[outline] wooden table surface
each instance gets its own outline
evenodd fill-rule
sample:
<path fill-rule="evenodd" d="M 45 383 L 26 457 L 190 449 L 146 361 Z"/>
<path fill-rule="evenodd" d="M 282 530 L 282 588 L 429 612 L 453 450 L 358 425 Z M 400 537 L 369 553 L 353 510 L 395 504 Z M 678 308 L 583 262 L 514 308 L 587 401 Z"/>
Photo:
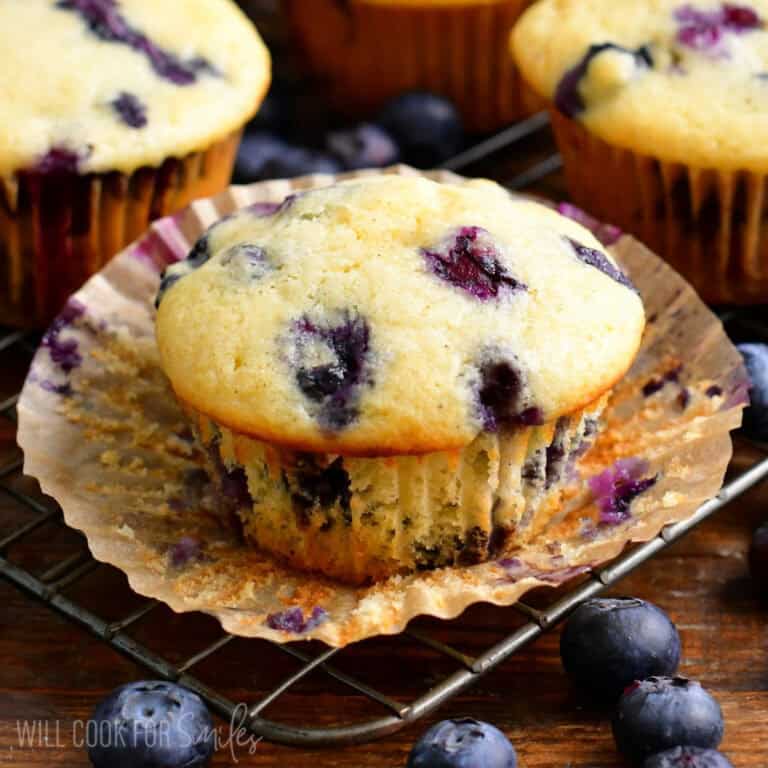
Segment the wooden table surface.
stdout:
<path fill-rule="evenodd" d="M 768 767 L 768 610 L 757 600 L 749 580 L 746 553 L 752 530 L 768 516 L 765 487 L 757 487 L 628 577 L 616 593 L 634 595 L 661 605 L 678 625 L 684 650 L 680 673 L 700 681 L 719 699 L 727 722 L 723 749 L 736 767 Z M 522 768 L 606 768 L 623 766 L 613 747 L 608 714 L 589 707 L 572 692 L 561 668 L 558 650 L 559 630 L 554 630 L 510 659 L 425 721 L 377 742 L 349 748 L 305 751 L 263 743 L 217 752 L 213 765 L 278 766 L 324 768 L 335 766 L 386 768 L 404 767 L 410 746 L 424 728 L 443 717 L 468 715 L 497 724 L 516 745 Z M 86 766 L 82 723 L 107 691 L 129 681 L 146 678 L 146 671 L 50 608 L 0 578 L 0 766 Z M 368 640 L 333 660 L 336 667 L 373 685 L 397 700 L 407 703 L 457 667 L 437 653 L 397 638 Z M 236 639 L 193 669 L 198 677 L 236 701 L 253 701 L 298 668 L 294 661 L 265 642 Z M 360 696 L 353 695 L 318 671 L 268 709 L 264 716 L 290 723 L 319 725 L 352 721 L 384 714 Z M 162 606 L 131 628 L 134 638 L 178 663 L 216 639 L 219 628 L 212 619 L 199 615 L 176 616 Z M 522 622 L 515 610 L 476 605 L 454 623 L 418 622 L 470 655 L 483 651 Z M 103 565 L 65 592 L 108 619 L 118 619 L 140 603 L 118 571 Z M 41 528 L 7 553 L 10 560 L 38 574 L 83 545 L 78 534 L 53 525 Z M 0 357 L 0 401 L 15 390 L 22 380 L 27 358 L 6 353 Z M 0 492 L 0 538 L 31 517 L 8 494 Z M 0 417 L 0 468 L 18 457 L 12 422 Z M 733 467 L 741 470 L 759 457 L 752 448 L 741 446 Z M 1 481 L 17 489 L 34 489 L 34 484 L 18 475 Z"/>

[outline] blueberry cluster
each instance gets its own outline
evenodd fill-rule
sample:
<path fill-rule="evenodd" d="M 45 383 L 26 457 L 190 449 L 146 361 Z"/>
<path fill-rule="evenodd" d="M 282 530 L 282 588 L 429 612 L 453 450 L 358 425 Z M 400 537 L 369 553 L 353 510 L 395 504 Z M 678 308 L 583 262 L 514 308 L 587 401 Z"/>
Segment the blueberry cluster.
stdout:
<path fill-rule="evenodd" d="M 277 80 L 256 117 L 248 127 L 238 154 L 235 170 L 235 181 L 245 183 L 273 178 L 289 178 L 312 173 L 332 173 L 370 167 L 384 167 L 400 161 L 426 168 L 442 163 L 461 149 L 464 137 L 461 119 L 454 105 L 440 96 L 424 92 L 406 93 L 394 99 L 385 106 L 375 121 L 346 127 L 314 126 L 297 114 L 303 101 L 302 94 Z M 318 145 L 315 138 L 324 135 L 324 140 Z M 291 137 L 290 141 L 283 139 L 287 135 Z"/>

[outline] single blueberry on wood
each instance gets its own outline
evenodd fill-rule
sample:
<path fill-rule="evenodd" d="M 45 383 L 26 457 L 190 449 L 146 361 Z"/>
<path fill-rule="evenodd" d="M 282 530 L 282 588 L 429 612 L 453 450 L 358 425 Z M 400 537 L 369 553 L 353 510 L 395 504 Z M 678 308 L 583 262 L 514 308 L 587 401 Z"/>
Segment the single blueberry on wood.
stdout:
<path fill-rule="evenodd" d="M 560 641 L 561 658 L 567 674 L 577 687 L 595 698 L 611 703 L 633 682 L 652 676 L 670 676 L 676 672 L 680 659 L 680 640 L 678 632 L 666 613 L 656 606 L 637 598 L 588 599 L 576 609 L 566 623 Z"/>
<path fill-rule="evenodd" d="M 407 768 L 517 768 L 517 758 L 514 748 L 505 735 L 493 725 L 470 718 L 463 718 L 443 721 L 433 726 L 424 733 L 414 745 L 408 759 Z"/>
<path fill-rule="evenodd" d="M 421 251 L 428 267 L 436 276 L 482 301 L 494 299 L 503 294 L 527 290 L 527 286 L 514 278 L 500 260 L 500 255 L 490 235 L 485 229 L 475 226 L 461 227 L 443 246 L 424 248 Z"/>
<path fill-rule="evenodd" d="M 615 741 L 620 752 L 633 762 L 639 764 L 649 756 L 665 750 L 680 746 L 692 746 L 714 749 L 721 743 L 724 728 L 722 713 L 716 700 L 696 682 L 679 677 L 652 677 L 633 683 L 624 693 L 619 700 L 612 724 Z"/>
<path fill-rule="evenodd" d="M 148 766 L 167 768 L 201 768 L 209 763 L 215 748 L 215 730 L 213 721 L 202 700 L 198 695 L 180 686 L 165 681 L 142 681 L 123 686 L 114 691 L 97 706 L 88 724 L 87 734 L 96 734 L 98 738 L 88 739 L 88 755 L 95 768 L 142 768 Z"/>

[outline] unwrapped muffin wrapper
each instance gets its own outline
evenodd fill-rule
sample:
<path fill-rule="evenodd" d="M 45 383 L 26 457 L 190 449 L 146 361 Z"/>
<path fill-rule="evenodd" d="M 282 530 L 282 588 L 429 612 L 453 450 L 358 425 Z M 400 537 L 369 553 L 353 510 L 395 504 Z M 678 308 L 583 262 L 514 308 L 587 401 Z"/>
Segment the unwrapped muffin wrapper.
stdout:
<path fill-rule="evenodd" d="M 739 426 L 749 383 L 739 355 L 716 318 L 677 273 L 633 239 L 624 236 L 612 249 L 644 297 L 648 323 L 641 350 L 629 374 L 616 386 L 595 446 L 580 460 L 563 508 L 528 545 L 478 565 L 446 568 L 393 577 L 369 587 L 352 587 L 293 569 L 245 544 L 201 468 L 204 461 L 160 368 L 154 336 L 154 298 L 163 266 L 186 256 L 191 245 L 210 223 L 238 208 L 256 202 L 277 202 L 300 189 L 333 183 L 334 176 L 315 176 L 237 187 L 153 224 L 149 232 L 108 264 L 75 295 L 49 331 L 34 360 L 19 403 L 19 442 L 25 453 L 25 472 L 38 478 L 44 491 L 59 500 L 68 524 L 84 532 L 94 557 L 123 569 L 136 592 L 162 600 L 177 611 L 201 610 L 217 617 L 228 633 L 283 642 L 312 637 L 337 647 L 373 635 L 398 633 L 417 614 L 453 618 L 474 602 L 510 605 L 532 588 L 564 582 L 618 555 L 629 542 L 649 540 L 669 523 L 682 520 L 719 490 L 731 453 L 730 430 Z M 460 178 L 445 172 L 423 174 L 439 181 L 460 182 Z M 399 165 L 385 172 L 411 175 L 417 171 Z"/>
<path fill-rule="evenodd" d="M 525 114 L 518 74 L 509 51 L 508 42 L 512 26 L 532 0 L 506 0 L 439 3 L 427 0 L 423 3 L 373 3 L 354 1 L 342 4 L 336 0 L 291 0 L 285 4 L 289 22 L 311 68 L 319 75 L 327 79 L 331 97 L 342 111 L 369 113 L 404 91 L 419 89 L 443 94 L 457 105 L 469 131 L 490 131 L 504 126 Z"/>
<path fill-rule="evenodd" d="M 296 567 L 319 572 L 350 584 L 362 584 L 428 567 L 467 565 L 488 560 L 489 555 L 529 541 L 562 510 L 563 483 L 569 479 L 571 463 L 588 448 L 608 398 L 606 394 L 586 408 L 550 423 L 481 434 L 460 450 L 371 458 L 305 453 L 252 438 L 217 423 L 185 402 L 182 406 L 199 444 L 205 447 L 211 476 L 219 483 L 221 495 L 230 499 L 242 523 L 245 537 L 264 550 L 281 556 Z M 346 506 L 331 498 L 324 504 L 296 504 L 304 495 L 300 476 L 309 470 L 316 479 L 333 470 L 341 458 L 351 497 Z"/>
<path fill-rule="evenodd" d="M 614 223 L 636 236 L 661 255 L 688 280 L 704 299 L 711 303 L 759 303 L 768 301 L 768 227 L 765 222 L 765 210 L 768 203 L 768 179 L 764 173 L 697 168 L 640 154 L 632 150 L 611 145 L 590 133 L 582 124 L 551 109 L 552 125 L 563 160 L 569 192 L 575 203 L 602 220 Z"/>
<path fill-rule="evenodd" d="M 178 211 L 195 199 L 223 191 L 229 182 L 242 131 L 238 130 L 203 150 L 178 158 L 169 158 L 159 167 L 142 167 L 131 173 L 112 172 L 83 174 L 69 173 L 21 173 L 11 180 L 0 178 L 0 324 L 44 328 L 61 309 L 68 297 L 118 252 L 145 232 L 151 221 Z"/>

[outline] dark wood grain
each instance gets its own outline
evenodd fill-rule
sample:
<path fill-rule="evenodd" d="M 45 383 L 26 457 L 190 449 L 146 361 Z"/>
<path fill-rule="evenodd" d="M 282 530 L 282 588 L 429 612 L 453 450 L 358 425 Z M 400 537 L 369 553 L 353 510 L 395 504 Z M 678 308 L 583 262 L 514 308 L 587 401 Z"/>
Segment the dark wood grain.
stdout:
<path fill-rule="evenodd" d="M 716 695 L 727 719 L 723 748 L 737 768 L 765 768 L 768 764 L 765 742 L 768 725 L 768 610 L 756 597 L 747 573 L 746 551 L 753 528 L 768 516 L 765 486 L 751 492 L 627 578 L 618 592 L 648 599 L 667 609 L 681 632 L 684 654 L 681 673 L 699 680 Z M 147 676 L 147 672 L 77 625 L 60 617 L 43 604 L 0 579 L 0 763 L 21 767 L 89 765 L 84 751 L 72 742 L 81 732 L 74 724 L 87 718 L 97 702 L 114 686 Z M 559 661 L 557 629 L 512 658 L 424 722 L 378 742 L 346 749 L 300 751 L 261 742 L 250 755 L 247 749 L 236 750 L 237 761 L 244 766 L 286 765 L 295 768 L 363 767 L 382 768 L 404 766 L 410 746 L 424 728 L 439 718 L 466 714 L 493 722 L 508 734 L 518 751 L 522 768 L 617 768 L 623 764 L 614 751 L 608 715 L 581 701 L 569 687 Z M 397 700 L 407 703 L 456 668 L 450 661 L 403 638 L 370 639 L 333 660 L 341 670 L 365 680 Z M 234 700 L 252 702 L 298 668 L 296 662 L 264 642 L 237 639 L 193 669 L 193 673 Z M 265 716 L 294 724 L 330 725 L 383 715 L 383 711 L 317 672 L 267 710 Z M 218 624 L 205 616 L 178 616 L 161 606 L 131 629 L 132 637 L 178 663 L 219 637 Z M 481 652 L 522 622 L 518 614 L 510 609 L 476 606 L 455 622 L 419 621 L 420 625 L 469 654 Z M 142 603 L 118 571 L 103 566 L 65 592 L 107 619 L 118 619 Z M 10 560 L 38 573 L 85 545 L 80 536 L 57 525 L 46 525 L 9 551 Z M 26 362 L 25 354 L 4 355 L 0 367 L 0 401 L 21 382 Z M 32 515 L 0 492 L 0 537 Z M 17 457 L 12 423 L 0 417 L 0 467 Z M 22 744 L 18 728 L 21 721 L 47 725 L 48 743 Z M 510 177 L 521 165 L 512 157 L 503 165 L 478 169 L 498 177 Z M 743 469 L 758 456 L 745 445 L 738 450 L 734 468 Z M 18 476 L 9 481 L 14 488 L 35 492 L 35 484 Z M 213 765 L 222 766 L 234 763 L 228 749 L 219 751 Z M 557 182 L 540 190 L 557 194 Z"/>

